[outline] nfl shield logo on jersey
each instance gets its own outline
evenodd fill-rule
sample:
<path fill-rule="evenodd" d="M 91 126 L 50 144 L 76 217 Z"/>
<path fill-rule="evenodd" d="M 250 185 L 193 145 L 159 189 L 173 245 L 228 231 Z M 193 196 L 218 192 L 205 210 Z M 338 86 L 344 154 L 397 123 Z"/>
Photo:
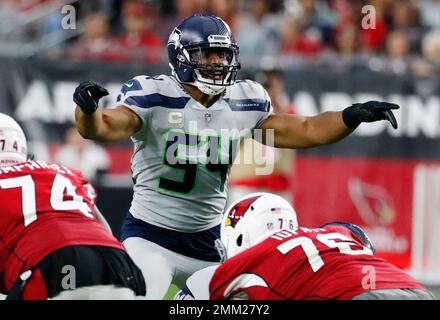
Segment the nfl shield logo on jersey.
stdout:
<path fill-rule="evenodd" d="M 211 113 L 207 112 L 205 112 L 204 115 L 204 119 L 206 123 L 209 123 L 210 122 L 212 117 Z"/>
<path fill-rule="evenodd" d="M 168 124 L 170 128 L 183 128 L 184 126 L 184 117 L 183 112 L 179 111 L 170 111 L 168 114 Z"/>

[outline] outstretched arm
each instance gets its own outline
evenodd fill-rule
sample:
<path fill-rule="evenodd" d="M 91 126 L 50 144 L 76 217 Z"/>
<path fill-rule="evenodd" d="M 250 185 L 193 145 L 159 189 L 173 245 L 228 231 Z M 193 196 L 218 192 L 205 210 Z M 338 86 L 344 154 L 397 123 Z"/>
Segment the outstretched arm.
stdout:
<path fill-rule="evenodd" d="M 261 127 L 265 132 L 262 137 L 266 137 L 269 133 L 266 129 L 273 129 L 274 135 L 274 146 L 281 148 L 304 148 L 327 144 L 340 140 L 352 132 L 352 130 L 346 126 L 342 120 L 341 112 L 325 112 L 313 117 L 307 117 L 295 115 L 283 114 L 274 114 L 265 121 Z M 263 141 L 265 144 L 269 141 Z"/>
<path fill-rule="evenodd" d="M 109 109 L 103 110 L 99 109 L 91 115 L 84 114 L 78 106 L 75 108 L 75 117 L 79 133 L 85 138 L 103 142 L 114 142 L 128 139 L 132 135 L 140 129 L 142 125 L 142 120 L 131 110 L 124 106 L 120 106 L 115 109 Z"/>
<path fill-rule="evenodd" d="M 127 139 L 141 128 L 142 122 L 138 115 L 128 108 L 124 106 L 120 106 L 115 109 L 105 109 L 107 110 L 98 109 L 98 103 L 99 99 L 108 94 L 107 90 L 96 83 L 92 82 L 84 82 L 77 87 L 74 94 L 74 100 L 77 105 L 75 111 L 75 117 L 79 133 L 85 138 L 103 142 L 108 142 L 119 141 Z"/>
<path fill-rule="evenodd" d="M 261 127 L 265 132 L 262 137 L 267 137 L 268 129 L 272 129 L 274 133 L 274 146 L 282 148 L 305 148 L 328 144 L 338 141 L 350 134 L 361 122 L 372 122 L 380 120 L 388 120 L 394 128 L 397 128 L 397 122 L 391 110 L 400 108 L 395 104 L 384 102 L 371 101 L 361 104 L 355 104 L 345 109 L 341 112 L 325 112 L 315 116 L 307 117 L 295 115 L 281 114 L 275 114 L 271 116 L 263 123 Z M 268 143 L 267 139 L 264 143 Z"/>

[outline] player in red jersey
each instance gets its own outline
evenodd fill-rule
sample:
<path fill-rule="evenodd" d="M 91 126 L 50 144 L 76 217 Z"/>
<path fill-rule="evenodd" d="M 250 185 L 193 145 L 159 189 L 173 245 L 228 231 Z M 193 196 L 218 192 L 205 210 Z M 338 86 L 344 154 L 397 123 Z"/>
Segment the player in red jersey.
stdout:
<path fill-rule="evenodd" d="M 334 300 L 363 299 L 434 299 L 426 288 L 401 270 L 374 255 L 374 247 L 366 234 L 358 227 L 350 223 L 334 222 L 315 228 L 298 227 L 297 218 L 294 210 L 287 201 L 278 196 L 257 192 L 238 201 L 226 211 L 222 224 L 221 237 L 227 259 L 219 267 L 211 267 L 193 275 L 187 282 L 187 286 L 176 295 L 176 299 L 185 299 L 189 298 L 219 300 L 230 299 L 269 300 L 295 300 L 318 299 Z M 209 287 L 202 284 L 209 282 Z"/>
<path fill-rule="evenodd" d="M 94 189 L 83 177 L 80 172 L 61 165 L 39 161 L 27 161 L 27 143 L 22 129 L 12 118 L 4 114 L 0 114 L 0 292 L 8 295 L 8 299 L 131 299 L 138 295 L 145 295 L 145 284 L 141 273 L 126 253 L 124 247 L 109 231 L 104 219 L 95 206 L 96 195 Z"/>

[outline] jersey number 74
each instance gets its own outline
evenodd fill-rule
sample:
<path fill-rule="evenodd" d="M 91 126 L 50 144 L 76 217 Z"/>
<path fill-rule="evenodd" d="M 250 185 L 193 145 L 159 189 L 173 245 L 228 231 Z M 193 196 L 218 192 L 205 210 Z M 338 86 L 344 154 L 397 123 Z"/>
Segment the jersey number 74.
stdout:
<path fill-rule="evenodd" d="M 69 179 L 60 174 L 56 174 L 51 187 L 50 196 L 50 205 L 54 211 L 78 211 L 90 218 L 94 218 L 92 211 L 88 203 L 85 202 L 82 196 L 76 193 L 76 188 Z M 37 211 L 36 186 L 31 174 L 19 177 L 0 179 L 0 189 L 6 189 L 21 188 L 22 212 L 24 219 L 25 228 L 37 220 Z M 85 185 L 87 188 L 88 196 L 91 200 L 95 198 L 95 194 L 93 188 L 89 185 Z M 70 200 L 65 200 L 67 195 Z"/>

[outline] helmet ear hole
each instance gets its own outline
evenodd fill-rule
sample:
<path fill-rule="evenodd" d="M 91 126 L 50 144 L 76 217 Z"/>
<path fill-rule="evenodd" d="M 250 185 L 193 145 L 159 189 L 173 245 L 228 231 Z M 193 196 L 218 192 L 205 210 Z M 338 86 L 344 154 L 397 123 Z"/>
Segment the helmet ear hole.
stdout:
<path fill-rule="evenodd" d="M 6 114 L 0 113 L 0 138 L 3 142 L 2 149 L 0 149 L 0 167 L 16 165 L 18 163 L 27 161 L 27 143 L 26 138 L 22 129 L 18 123 L 12 118 Z"/>
<path fill-rule="evenodd" d="M 241 233 L 240 235 L 237 239 L 236 242 L 238 247 L 239 245 L 239 248 L 242 244 L 243 240 L 243 236 Z"/>

